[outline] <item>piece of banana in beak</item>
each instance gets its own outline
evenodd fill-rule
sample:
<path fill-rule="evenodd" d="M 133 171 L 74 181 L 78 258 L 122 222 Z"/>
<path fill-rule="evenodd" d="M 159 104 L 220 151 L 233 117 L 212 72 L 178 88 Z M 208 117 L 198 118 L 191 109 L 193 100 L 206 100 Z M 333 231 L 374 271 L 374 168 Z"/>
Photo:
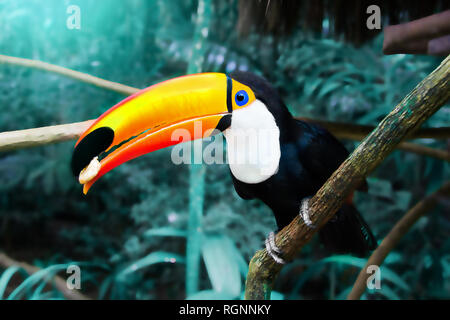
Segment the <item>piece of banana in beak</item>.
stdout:
<path fill-rule="evenodd" d="M 85 184 L 91 180 L 97 175 L 100 170 L 101 166 L 99 160 L 98 162 L 98 157 L 94 157 L 89 164 L 89 165 L 82 170 L 79 175 L 79 183 L 81 184 Z"/>

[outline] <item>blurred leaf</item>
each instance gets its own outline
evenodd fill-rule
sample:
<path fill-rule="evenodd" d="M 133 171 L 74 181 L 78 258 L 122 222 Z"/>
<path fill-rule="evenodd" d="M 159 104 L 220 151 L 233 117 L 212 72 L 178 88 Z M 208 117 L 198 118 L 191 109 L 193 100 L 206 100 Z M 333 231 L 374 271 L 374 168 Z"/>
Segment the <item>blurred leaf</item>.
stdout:
<path fill-rule="evenodd" d="M 162 228 L 157 228 L 146 230 L 143 234 L 144 237 L 160 236 L 167 237 L 186 237 L 186 232 L 187 231 L 178 229 L 171 227 L 160 227 Z"/>
<path fill-rule="evenodd" d="M 394 195 L 395 203 L 397 208 L 402 211 L 405 212 L 409 209 L 411 198 L 412 197 L 411 192 L 405 191 L 397 191 L 393 193 Z"/>
<path fill-rule="evenodd" d="M 213 235 L 204 237 L 202 248 L 202 253 L 206 268 L 214 291 L 226 293 L 235 297 L 239 296 L 241 289 L 241 281 L 239 265 L 239 259 L 233 243 L 228 237 L 220 235 Z"/>
<path fill-rule="evenodd" d="M 27 278 L 8 296 L 8 300 L 12 300 L 21 298 L 26 292 L 32 292 L 32 288 L 37 284 L 43 281 L 47 282 L 48 280 L 53 278 L 58 272 L 65 270 L 73 263 L 68 263 L 70 264 L 65 264 L 53 265 L 46 268 L 42 269 L 31 275 Z"/>
<path fill-rule="evenodd" d="M 440 260 L 443 270 L 443 275 L 442 275 L 444 279 L 450 278 L 450 255 L 444 255 Z M 0 296 L 1 298 L 1 294 Z"/>
<path fill-rule="evenodd" d="M 177 254 L 166 252 L 160 251 L 156 251 L 158 252 L 153 252 L 146 256 L 134 262 L 119 273 L 118 276 L 119 279 L 123 279 L 130 274 L 143 269 L 152 265 L 160 263 L 185 263 L 185 258 Z"/>
<path fill-rule="evenodd" d="M 202 290 L 204 291 L 199 291 L 192 295 L 191 295 L 185 299 L 187 300 L 235 300 L 235 296 L 226 292 L 220 292 L 213 290 Z"/>
<path fill-rule="evenodd" d="M 4 270 L 0 278 L 0 300 L 4 298 L 4 294 L 12 277 L 17 273 L 21 271 L 23 272 L 25 276 L 27 276 L 26 272 L 25 272 L 19 267 L 15 266 L 11 266 Z"/>
<path fill-rule="evenodd" d="M 284 295 L 281 293 L 276 291 L 272 291 L 271 294 L 271 300 L 284 300 Z"/>
<path fill-rule="evenodd" d="M 392 189 L 391 182 L 384 180 L 376 179 L 372 178 L 368 178 L 367 180 L 369 187 L 369 194 L 376 196 L 383 197 L 389 199 L 391 199 L 393 195 L 393 191 Z"/>

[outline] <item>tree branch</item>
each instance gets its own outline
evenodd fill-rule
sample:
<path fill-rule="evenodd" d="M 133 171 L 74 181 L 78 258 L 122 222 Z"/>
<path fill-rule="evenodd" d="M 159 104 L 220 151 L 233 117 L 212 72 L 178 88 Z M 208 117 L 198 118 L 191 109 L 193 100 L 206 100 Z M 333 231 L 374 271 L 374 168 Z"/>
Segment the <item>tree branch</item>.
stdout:
<path fill-rule="evenodd" d="M 450 196 L 450 182 L 447 182 L 438 190 L 419 202 L 402 217 L 391 230 L 372 254 L 364 267 L 360 272 L 350 293 L 346 299 L 355 300 L 359 299 L 364 292 L 367 286 L 367 280 L 370 275 L 367 271 L 367 267 L 371 265 L 381 266 L 387 256 L 415 223 L 421 217 L 426 213 L 432 210 L 437 204 L 441 198 Z"/>
<path fill-rule="evenodd" d="M 402 142 L 396 147 L 401 150 L 418 154 L 431 157 L 445 161 L 450 162 L 450 152 L 443 150 L 436 149 L 424 146 L 419 144 L 407 142 Z"/>
<path fill-rule="evenodd" d="M 361 140 L 371 133 L 375 128 L 374 126 L 354 124 L 350 123 L 338 122 L 314 119 L 310 118 L 302 117 L 295 118 L 304 121 L 318 124 L 326 128 L 332 133 L 346 139 L 355 140 Z M 445 139 L 450 138 L 450 127 L 440 127 L 438 128 L 422 128 L 412 133 L 407 139 Z"/>
<path fill-rule="evenodd" d="M 59 276 L 54 276 L 53 278 L 55 287 L 63 294 L 65 298 L 73 300 L 91 300 L 90 298 L 82 294 L 76 290 L 71 290 L 68 288 L 65 280 Z M 4 253 L 0 252 L 0 266 L 6 268 L 14 266 L 17 266 L 23 269 L 30 275 L 31 275 L 37 272 L 42 269 L 35 266 L 30 265 L 24 262 L 19 262 L 11 258 Z"/>
<path fill-rule="evenodd" d="M 69 140 L 76 139 L 83 133 L 94 120 L 89 120 L 83 122 L 23 130 L 0 133 L 0 152 L 45 145 L 51 143 L 55 143 Z M 55 73 L 99 87 L 126 95 L 134 94 L 140 90 L 140 89 L 109 81 L 83 73 L 44 62 L 40 61 L 2 55 L 0 55 L 0 63 L 28 67 Z M 306 118 L 297 118 L 304 121 L 318 123 L 326 128 L 339 138 L 359 141 L 369 134 L 375 127 L 343 123 L 318 120 Z M 437 158 L 448 162 L 450 158 L 450 153 L 444 150 L 437 150 L 416 144 L 406 144 L 402 143 L 398 148 L 408 151 Z M 437 128 L 421 129 L 410 139 L 422 138 L 447 139 L 450 135 L 450 128 Z"/>
<path fill-rule="evenodd" d="M 316 228 L 309 228 L 299 216 L 277 234 L 275 238 L 275 244 L 284 253 L 283 258 L 287 261 L 292 260 L 317 231 L 331 218 L 350 194 L 394 149 L 399 143 L 413 132 L 427 119 L 450 99 L 450 55 L 441 64 L 441 65 L 421 82 L 416 87 L 395 109 L 384 118 L 373 132 L 365 139 L 333 174 L 309 201 L 309 210 L 310 218 Z M 283 266 L 276 263 L 264 249 L 257 252 L 251 260 L 247 277 L 245 299 L 269 299 L 275 279 Z"/>
<path fill-rule="evenodd" d="M 76 139 L 96 120 L 89 120 L 81 122 L 29 129 L 5 132 L 0 132 L 0 152 L 10 151 L 19 149 L 35 147 Z M 360 141 L 366 136 L 364 133 L 358 133 L 358 127 L 370 128 L 374 129 L 373 127 L 314 120 L 306 118 L 299 118 L 302 120 L 308 122 L 318 123 L 325 127 L 338 138 Z M 436 149 L 413 143 L 403 142 L 398 145 L 399 149 L 410 152 L 432 157 L 445 161 L 450 162 L 450 151 Z M 410 138 L 415 138 L 435 135 L 439 137 L 443 136 L 450 128 L 434 128 L 432 129 L 423 129 L 418 131 L 416 136 L 415 134 Z M 354 132 L 351 132 L 354 127 Z"/>
<path fill-rule="evenodd" d="M 31 129 L 3 132 L 0 133 L 0 152 L 40 146 L 64 141 L 77 139 L 95 120 L 89 120 L 81 122 L 36 128 Z"/>
<path fill-rule="evenodd" d="M 326 128 L 338 138 L 359 141 L 363 140 L 368 134 L 374 130 L 374 126 L 359 125 L 319 120 L 307 118 L 297 118 L 299 119 L 308 122 L 316 123 Z M 444 161 L 450 162 L 450 151 L 436 149 L 428 147 L 416 143 L 402 142 L 396 147 L 401 150 L 435 158 Z M 432 138 L 437 139 L 441 138 L 444 139 L 448 138 L 450 133 L 450 128 L 444 127 L 440 128 L 427 128 L 419 129 L 408 137 L 406 139 Z"/>
<path fill-rule="evenodd" d="M 387 26 L 384 31 L 383 54 L 390 54 L 406 53 L 417 54 L 448 55 L 450 50 L 448 34 L 450 34 L 450 10 L 449 10 L 403 24 Z"/>
<path fill-rule="evenodd" d="M 99 78 L 91 75 L 59 66 L 36 60 L 27 59 L 3 55 L 0 55 L 0 64 L 7 64 L 37 69 L 50 72 L 59 74 L 73 79 L 93 85 L 102 88 L 120 93 L 120 94 L 129 95 L 136 93 L 139 89 L 118 83 Z"/>

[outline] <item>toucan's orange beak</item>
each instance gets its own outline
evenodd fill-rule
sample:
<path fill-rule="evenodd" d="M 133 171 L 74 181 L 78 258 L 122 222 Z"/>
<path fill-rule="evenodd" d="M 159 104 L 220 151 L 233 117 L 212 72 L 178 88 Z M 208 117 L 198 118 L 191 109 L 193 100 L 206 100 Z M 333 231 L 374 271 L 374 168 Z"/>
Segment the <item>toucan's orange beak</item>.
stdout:
<path fill-rule="evenodd" d="M 127 161 L 153 151 L 173 145 L 187 140 L 173 139 L 173 132 L 177 129 L 184 129 L 189 131 L 191 140 L 203 138 L 214 129 L 224 130 L 229 126 L 232 112 L 231 93 L 232 80 L 224 74 L 218 73 L 205 73 L 180 77 L 154 85 L 131 96 L 116 105 L 99 117 L 89 129 L 84 132 L 76 144 L 72 159 L 72 172 L 77 176 L 91 161 L 95 157 L 99 156 L 100 168 L 97 174 L 90 180 L 84 184 L 83 192 L 86 193 L 96 180 L 112 169 Z M 194 124 L 196 129 L 194 134 Z"/>

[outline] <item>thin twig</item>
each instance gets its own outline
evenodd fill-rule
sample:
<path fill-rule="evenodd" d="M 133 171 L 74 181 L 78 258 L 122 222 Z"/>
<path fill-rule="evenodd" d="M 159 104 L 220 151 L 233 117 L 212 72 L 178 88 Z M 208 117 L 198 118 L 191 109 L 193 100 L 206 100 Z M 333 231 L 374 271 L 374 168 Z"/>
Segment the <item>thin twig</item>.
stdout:
<path fill-rule="evenodd" d="M 419 144 L 408 142 L 403 142 L 399 144 L 397 148 L 402 150 L 405 151 L 423 155 L 430 157 L 431 157 L 442 160 L 448 162 L 450 162 L 450 152 L 445 150 L 436 149 L 424 146 Z"/>
<path fill-rule="evenodd" d="M 40 61 L 3 55 L 0 55 L 0 64 L 7 64 L 26 67 L 37 69 L 59 74 L 73 79 L 93 85 L 102 88 L 117 92 L 121 94 L 128 95 L 136 93 L 139 89 L 118 83 L 99 78 L 91 75 L 59 66 Z"/>
<path fill-rule="evenodd" d="M 68 288 L 65 280 L 59 276 L 55 275 L 53 279 L 55 287 L 63 294 L 65 298 L 72 300 L 92 300 L 86 296 L 75 290 L 72 290 Z M 26 271 L 30 275 L 31 275 L 41 270 L 39 267 L 33 266 L 26 263 L 17 261 L 8 256 L 4 253 L 0 252 L 0 266 L 4 268 L 8 268 L 13 266 L 17 266 L 21 268 Z"/>
<path fill-rule="evenodd" d="M 81 122 L 36 128 L 5 132 L 0 132 L 0 151 L 10 151 L 20 149 L 40 146 L 64 141 L 77 139 L 95 120 L 88 120 Z"/>
<path fill-rule="evenodd" d="M 374 126 L 340 122 L 322 120 L 303 117 L 297 117 L 297 119 L 304 121 L 318 124 L 326 128 L 332 133 L 338 135 L 342 138 L 353 140 L 361 140 L 371 133 L 375 128 Z M 408 139 L 445 139 L 450 138 L 450 127 L 440 127 L 438 128 L 422 128 L 413 133 Z"/>
<path fill-rule="evenodd" d="M 365 266 L 361 270 L 347 299 L 352 300 L 359 300 L 367 287 L 367 280 L 370 275 L 367 271 L 368 266 L 374 265 L 379 266 L 383 263 L 388 254 L 391 252 L 401 239 L 410 229 L 416 222 L 421 217 L 426 213 L 434 209 L 434 208 L 442 198 L 450 196 L 450 182 L 447 182 L 438 190 L 425 198 L 419 202 L 400 219 L 369 258 Z"/>

